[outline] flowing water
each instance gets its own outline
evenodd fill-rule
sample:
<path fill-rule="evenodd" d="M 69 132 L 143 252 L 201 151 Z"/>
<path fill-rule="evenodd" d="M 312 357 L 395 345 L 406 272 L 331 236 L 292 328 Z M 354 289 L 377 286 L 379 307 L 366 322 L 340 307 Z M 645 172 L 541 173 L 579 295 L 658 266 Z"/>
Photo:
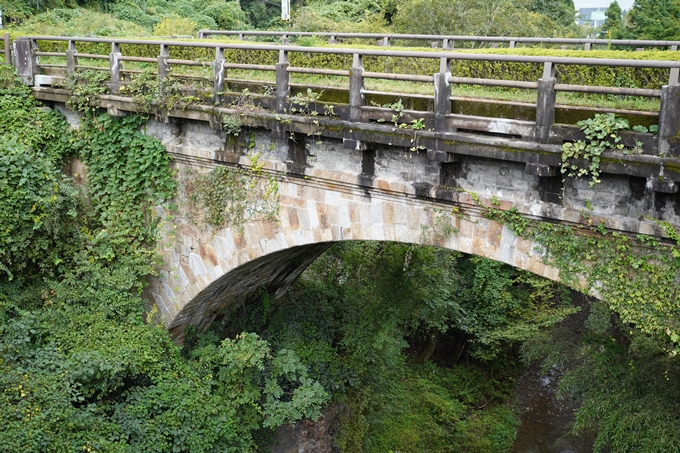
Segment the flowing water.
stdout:
<path fill-rule="evenodd" d="M 524 374 L 518 379 L 516 394 L 517 405 L 523 413 L 520 418 L 521 422 L 516 439 L 510 453 L 591 453 L 595 436 L 587 433 L 577 437 L 571 434 L 577 403 L 563 399 L 559 401 L 556 396 L 558 381 L 564 372 L 555 366 L 542 375 L 538 362 L 527 368 Z M 559 331 L 573 342 L 577 342 L 585 330 L 584 322 L 588 314 L 588 304 L 583 295 L 573 292 L 573 304 L 581 307 L 581 311 L 571 316 L 561 323 Z"/>

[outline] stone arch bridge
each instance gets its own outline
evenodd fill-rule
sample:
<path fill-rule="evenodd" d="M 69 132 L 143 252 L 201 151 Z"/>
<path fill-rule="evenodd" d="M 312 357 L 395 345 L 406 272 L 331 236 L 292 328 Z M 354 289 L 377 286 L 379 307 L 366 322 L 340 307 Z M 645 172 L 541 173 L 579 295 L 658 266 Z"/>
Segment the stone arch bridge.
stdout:
<path fill-rule="evenodd" d="M 203 330 L 260 287 L 280 297 L 305 268 L 334 242 L 349 240 L 393 241 L 438 246 L 499 261 L 553 280 L 559 280 L 559 270 L 544 264 L 535 243 L 516 237 L 508 227 L 484 217 L 484 206 L 517 210 L 529 218 L 577 226 L 604 224 L 608 229 L 629 234 L 665 235 L 654 221 L 659 218 L 680 226 L 678 196 L 673 182 L 655 186 L 625 163 L 609 164 L 610 173 L 603 173 L 599 184 L 591 187 L 588 178 L 564 180 L 556 166 L 513 160 L 503 140 L 469 137 L 467 153 L 445 153 L 377 142 L 348 150 L 341 138 L 293 132 L 285 138 L 274 137 L 267 128 L 249 127 L 236 138 L 210 127 L 209 121 L 178 119 L 166 122 L 148 120 L 147 132 L 163 141 L 181 181 L 191 181 L 196 172 L 205 172 L 222 165 L 250 168 L 256 161 L 262 166 L 263 177 L 274 177 L 277 182 L 277 221 L 250 220 L 239 226 L 216 228 L 202 224 L 189 214 L 186 185 L 182 185 L 178 213 L 162 213 L 166 221 L 160 248 L 165 264 L 145 292 L 148 299 L 155 302 L 175 340 L 182 341 L 187 325 Z"/>
<path fill-rule="evenodd" d="M 408 132 L 398 138 L 389 133 L 364 132 L 362 146 L 347 148 L 341 136 L 323 132 L 308 135 L 309 125 L 304 118 L 291 118 L 291 132 L 284 137 L 272 134 L 262 113 L 246 119 L 240 135 L 236 138 L 213 126 L 210 115 L 199 109 L 161 120 L 148 119 L 145 132 L 163 141 L 181 183 L 178 212 L 159 211 L 165 221 L 159 250 L 165 260 L 158 277 L 151 278 L 145 296 L 155 303 L 174 339 L 181 342 L 187 325 L 203 330 L 260 287 L 278 296 L 333 242 L 349 240 L 373 240 L 432 245 L 497 260 L 553 280 L 559 280 L 559 270 L 545 265 L 534 243 L 517 237 L 505 226 L 484 216 L 484 205 L 504 210 L 515 208 L 526 217 L 577 226 L 605 223 L 606 228 L 629 234 L 665 235 L 654 221 L 659 218 L 680 226 L 679 198 L 674 182 L 657 178 L 653 185 L 643 171 L 663 171 L 664 161 L 655 156 L 638 156 L 637 162 L 617 158 L 606 164 L 600 183 L 591 188 L 588 178 L 564 179 L 555 165 L 532 163 L 534 155 L 551 152 L 559 156 L 559 146 L 460 134 L 455 153 L 423 149 L 411 150 Z M 273 177 L 277 183 L 277 221 L 250 220 L 241 225 L 218 228 L 204 225 L 191 214 L 185 186 L 198 173 L 223 165 L 249 169 L 255 164 L 261 167 L 262 177 Z M 77 114 L 66 109 L 64 90 L 42 88 L 35 93 L 77 124 Z M 131 100 L 113 97 L 99 101 L 113 114 L 135 110 Z"/>
<path fill-rule="evenodd" d="M 381 240 L 434 245 L 497 260 L 554 280 L 560 278 L 556 269 L 544 265 L 534 244 L 516 237 L 508 228 L 483 216 L 483 204 L 505 210 L 514 208 L 528 218 L 577 226 L 595 224 L 628 234 L 664 235 L 654 220 L 663 220 L 680 227 L 679 185 L 680 62 L 649 62 L 670 69 L 670 81 L 660 91 L 557 85 L 553 64 L 587 64 L 578 59 L 547 59 L 539 82 L 517 82 L 539 92 L 536 105 L 458 99 L 451 96 L 450 83 L 497 84 L 507 87 L 506 81 L 451 78 L 448 65 L 463 54 L 425 53 L 415 56 L 441 59 L 441 73 L 420 78 L 434 83 L 434 96 L 379 93 L 381 108 L 366 101 L 377 94 L 363 88 L 363 77 L 393 77 L 389 74 L 363 72 L 361 53 L 411 56 L 416 53 L 354 50 L 352 67 L 348 72 L 289 67 L 287 52 L 311 52 L 309 48 L 258 46 L 280 50 L 280 62 L 275 66 L 256 66 L 276 72 L 276 89 L 263 90 L 246 109 L 239 104 L 243 92 L 228 92 L 223 68 L 249 66 L 224 62 L 224 44 L 217 45 L 213 103 L 160 112 L 146 123 L 146 132 L 162 140 L 181 181 L 190 184 L 194 175 L 219 166 L 258 167 L 257 173 L 278 183 L 276 221 L 251 220 L 240 226 L 210 227 L 196 222 L 185 183 L 178 197 L 179 212 L 160 212 L 165 221 L 159 249 L 165 261 L 158 277 L 151 280 L 145 295 L 156 304 L 174 338 L 182 342 L 187 325 L 204 329 L 241 300 L 262 286 L 278 296 L 333 242 L 347 240 Z M 564 178 L 560 171 L 562 142 L 584 137 L 576 125 L 559 122 L 574 115 L 575 107 L 564 108 L 554 104 L 556 89 L 645 95 L 661 97 L 660 112 L 647 112 L 646 121 L 659 123 L 659 134 L 622 133 L 625 143 L 637 151 L 604 153 L 599 166 L 601 182 L 590 187 L 589 178 Z M 15 43 L 17 72 L 33 87 L 34 97 L 63 112 L 75 124 L 78 115 L 65 108 L 70 92 L 58 86 L 64 75 L 43 74 L 33 38 Z M 321 99 L 301 115 L 291 110 L 291 95 L 306 88 L 290 84 L 289 72 L 302 71 L 323 73 L 348 73 L 350 90 L 326 89 L 338 99 L 331 104 Z M 132 98 L 119 93 L 122 60 L 147 61 L 148 57 L 123 57 L 119 42 L 112 42 L 110 92 L 92 101 L 113 115 L 135 114 L 139 109 Z M 169 59 L 168 48 L 185 44 L 144 41 L 144 45 L 160 45 L 159 75 L 166 74 L 169 66 L 187 61 Z M 68 41 L 65 70 L 72 74 L 77 65 L 76 38 L 48 38 Z M 423 128 L 402 127 L 394 121 L 394 102 L 405 100 L 399 119 L 402 125 L 418 122 Z M 227 82 L 256 94 L 262 83 Z M 238 137 L 228 133 L 228 122 L 241 128 Z M 577 114 L 587 118 L 599 110 L 591 108 Z M 639 64 L 612 60 L 617 65 Z M 310 49 L 315 52 L 336 52 L 326 49 Z M 42 52 L 51 57 L 59 52 Z"/>

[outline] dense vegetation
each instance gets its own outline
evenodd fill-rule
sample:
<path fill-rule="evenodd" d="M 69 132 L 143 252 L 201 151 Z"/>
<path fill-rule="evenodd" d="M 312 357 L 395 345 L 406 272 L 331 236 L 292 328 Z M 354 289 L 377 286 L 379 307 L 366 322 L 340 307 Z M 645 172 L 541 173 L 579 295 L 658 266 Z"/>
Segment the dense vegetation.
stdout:
<path fill-rule="evenodd" d="M 624 18 L 617 3 L 613 2 L 607 11 L 607 20 L 600 30 L 586 26 L 580 27 L 575 24 L 576 11 L 572 0 L 371 0 L 300 0 L 292 2 L 291 22 L 280 21 L 280 3 L 267 0 L 243 0 L 239 2 L 220 0 L 49 0 L 42 1 L 4 0 L 5 22 L 18 26 L 19 32 L 38 34 L 92 34 L 100 36 L 194 35 L 199 28 L 220 29 L 289 29 L 303 31 L 381 32 L 468 35 L 578 37 L 598 35 L 605 38 L 646 39 L 679 39 L 680 5 L 672 0 L 637 0 Z"/>
<path fill-rule="evenodd" d="M 341 406 L 335 443 L 345 451 L 436 451 L 503 452 L 512 444 L 518 417 L 507 403 L 522 358 L 569 370 L 561 384 L 562 396 L 582 402 L 574 429 L 597 432 L 597 449 L 626 452 L 680 451 L 680 374 L 675 301 L 680 252 L 643 259 L 630 243 L 595 230 L 587 245 L 567 236 L 568 251 L 550 250 L 565 263 L 581 262 L 579 256 L 600 256 L 599 274 L 609 300 L 589 307 L 586 336 L 575 342 L 565 342 L 558 323 L 574 310 L 563 287 L 497 263 L 432 248 L 386 243 L 336 244 L 307 271 L 282 301 L 274 301 L 264 292 L 218 332 L 191 333 L 182 349 L 174 344 L 140 295 L 145 277 L 155 272 L 156 205 L 171 207 L 175 186 L 162 145 L 144 134 L 142 117 L 112 118 L 73 100 L 84 115 L 79 130 L 71 130 L 59 114 L 36 104 L 7 67 L 0 67 L 0 424 L 0 451 L 200 452 L 253 451 L 267 444 L 275 427 L 305 417 L 315 417 L 331 401 Z M 10 0 L 3 3 L 15 33 L 96 34 L 107 36 L 194 34 L 198 28 L 292 28 L 297 30 L 563 36 L 581 36 L 592 31 L 574 26 L 572 1 L 380 0 L 294 2 L 292 23 L 280 23 L 277 8 L 261 0 L 234 2 L 204 0 L 44 1 Z M 611 38 L 678 39 L 680 12 L 677 2 L 638 0 L 624 19 L 615 2 L 599 35 Z M 76 186 L 63 170 L 72 155 L 81 158 L 90 167 L 85 188 Z M 607 276 L 620 269 L 640 269 L 640 282 L 622 271 L 618 280 Z M 608 75 L 625 79 L 621 86 L 647 74 L 620 72 Z M 520 234 L 529 227 L 520 221 L 505 219 Z M 539 231 L 555 244 L 561 231 Z"/>
<path fill-rule="evenodd" d="M 506 405 L 516 355 L 509 348 L 572 311 L 553 296 L 555 286 L 503 265 L 428 248 L 393 244 L 350 244 L 337 247 L 321 259 L 284 302 L 272 311 L 267 293 L 231 324 L 229 332 L 190 335 L 183 350 L 174 345 L 139 296 L 144 277 L 155 272 L 155 205 L 168 203 L 175 188 L 161 144 L 139 131 L 144 119 L 133 116 L 115 119 L 74 101 L 83 114 L 79 130 L 71 130 L 57 112 L 39 107 L 7 67 L 3 66 L 0 80 L 2 231 L 0 246 L 0 389 L 1 451 L 179 451 L 248 451 L 265 444 L 272 428 L 302 417 L 315 417 L 332 396 L 347 405 L 338 442 L 348 451 L 432 450 L 506 451 L 514 437 L 516 418 Z M 88 163 L 87 196 L 60 170 L 73 154 Z M 448 343 L 458 357 L 445 359 L 440 367 L 429 362 L 438 343 Z M 478 366 L 456 365 L 461 356 L 478 360 Z M 504 353 L 514 358 L 490 366 L 488 361 Z M 475 406 L 487 408 L 474 416 Z"/>
<path fill-rule="evenodd" d="M 86 109 L 78 131 L 71 131 L 60 114 L 35 104 L 27 88 L 16 82 L 10 68 L 2 65 L 0 75 L 0 197 L 2 204 L 0 223 L 0 399 L 0 452 L 126 451 L 244 452 L 254 448 L 257 431 L 305 416 L 314 416 L 329 397 L 318 382 L 309 378 L 294 352 L 273 349 L 254 334 L 246 334 L 200 350 L 200 354 L 184 354 L 172 343 L 163 327 L 152 322 L 153 312 L 145 314 L 145 305 L 140 295 L 144 277 L 154 272 L 156 260 L 153 206 L 168 201 L 175 191 L 166 155 L 160 143 L 138 130 L 144 119 L 133 116 L 117 119 Z M 69 155 L 77 154 L 89 165 L 87 198 L 61 170 Z M 283 399 L 282 384 L 293 396 Z"/>

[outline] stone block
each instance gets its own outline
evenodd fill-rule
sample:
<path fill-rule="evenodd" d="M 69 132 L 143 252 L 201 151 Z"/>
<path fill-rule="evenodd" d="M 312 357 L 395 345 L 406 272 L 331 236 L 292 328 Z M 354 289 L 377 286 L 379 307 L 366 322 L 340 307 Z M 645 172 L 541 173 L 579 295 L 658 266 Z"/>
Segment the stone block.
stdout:
<path fill-rule="evenodd" d="M 641 221 L 639 227 L 639 233 L 642 234 L 652 236 L 661 235 L 661 229 L 656 223 L 648 221 Z"/>
<path fill-rule="evenodd" d="M 500 247 L 502 236 L 503 226 L 501 223 L 493 221 L 489 221 L 488 227 L 487 240 L 490 246 L 495 248 Z"/>
<path fill-rule="evenodd" d="M 199 277 L 205 275 L 207 272 L 201 256 L 195 253 L 191 253 L 189 256 L 189 265 L 194 276 Z"/>
<path fill-rule="evenodd" d="M 543 277 L 547 278 L 554 281 L 560 281 L 559 274 L 559 269 L 549 266 L 544 266 L 543 273 Z"/>
<path fill-rule="evenodd" d="M 473 242 L 472 238 L 462 237 L 460 237 L 458 243 L 459 241 L 459 251 L 463 253 L 472 254 L 473 252 Z"/>

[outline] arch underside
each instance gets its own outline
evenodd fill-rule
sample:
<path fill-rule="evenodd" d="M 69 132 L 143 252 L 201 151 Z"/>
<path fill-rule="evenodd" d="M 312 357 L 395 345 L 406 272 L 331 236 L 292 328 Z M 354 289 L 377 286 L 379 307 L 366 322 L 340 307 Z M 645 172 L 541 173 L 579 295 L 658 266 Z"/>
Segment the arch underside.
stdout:
<path fill-rule="evenodd" d="M 473 203 L 458 206 L 414 197 L 392 196 L 388 194 L 368 194 L 362 190 L 339 190 L 301 181 L 280 182 L 279 193 L 279 222 L 252 222 L 245 225 L 239 234 L 235 228 L 212 229 L 198 227 L 189 223 L 179 223 L 174 247 L 163 250 L 168 269 L 148 289 L 164 317 L 167 326 L 175 340 L 182 342 L 186 326 L 196 326 L 200 332 L 262 286 L 271 294 L 282 295 L 299 275 L 334 242 L 348 240 L 390 241 L 437 246 L 500 261 L 554 280 L 558 280 L 558 271 L 543 264 L 534 243 L 518 238 L 507 227 L 483 216 Z"/>

